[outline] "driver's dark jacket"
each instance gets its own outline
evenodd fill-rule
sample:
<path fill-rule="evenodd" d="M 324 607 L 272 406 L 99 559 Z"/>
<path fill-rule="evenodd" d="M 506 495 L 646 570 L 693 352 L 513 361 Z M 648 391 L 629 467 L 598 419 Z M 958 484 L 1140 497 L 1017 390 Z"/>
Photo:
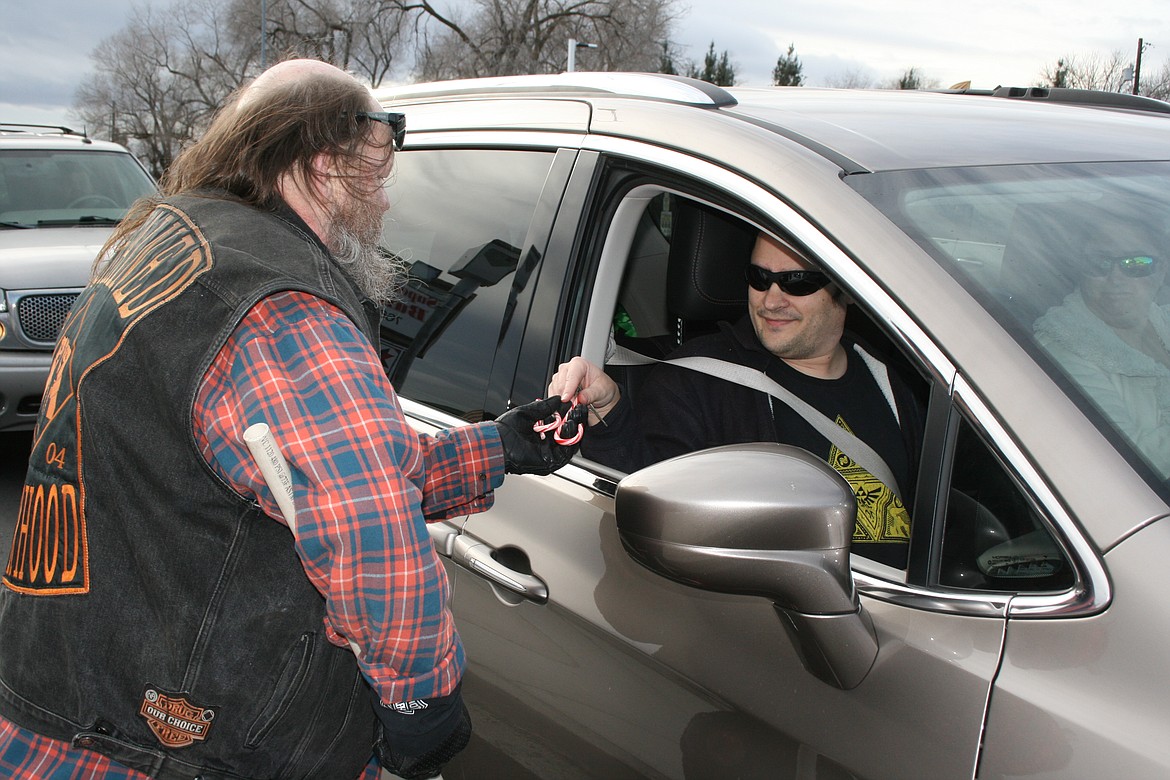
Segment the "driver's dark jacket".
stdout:
<path fill-rule="evenodd" d="M 763 392 L 702 373 L 668 364 L 627 369 L 629 375 L 644 374 L 643 382 L 631 375 L 623 385 L 623 397 L 601 424 L 592 425 L 582 440 L 581 451 L 585 457 L 628 473 L 670 457 L 722 445 L 774 440 L 786 443 L 783 433 L 776 430 L 769 396 Z M 718 332 L 687 341 L 668 357 L 704 356 L 768 372 L 780 359 L 768 352 L 756 337 L 750 318 L 745 316 L 733 324 L 719 323 Z M 911 501 L 922 434 L 922 408 L 906 381 L 886 366 L 906 454 L 907 473 L 901 481 L 907 504 Z M 842 342 L 850 351 L 855 342 L 849 335 Z"/>
<path fill-rule="evenodd" d="M 336 305 L 373 340 L 376 325 L 356 289 L 304 223 L 286 208 L 265 212 L 219 197 L 182 196 L 161 205 L 79 297 L 61 334 L 37 429 L 18 523 L 28 532 L 17 536 L 0 591 L 0 714 L 24 728 L 95 751 L 157 778 L 357 778 L 372 756 L 376 725 L 370 693 L 352 652 L 326 641 L 323 599 L 310 583 L 295 553 L 291 532 L 221 482 L 205 463 L 193 439 L 191 412 L 199 382 L 210 362 L 254 303 L 277 290 L 302 290 Z"/>

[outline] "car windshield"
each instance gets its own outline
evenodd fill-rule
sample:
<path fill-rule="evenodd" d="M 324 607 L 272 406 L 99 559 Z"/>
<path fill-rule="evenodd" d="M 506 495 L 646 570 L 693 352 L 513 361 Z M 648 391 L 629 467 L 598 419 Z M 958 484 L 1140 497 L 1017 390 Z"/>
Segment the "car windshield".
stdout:
<path fill-rule="evenodd" d="M 153 192 L 155 188 L 149 176 L 130 155 L 121 152 L 57 150 L 0 149 L 0 226 L 10 228 L 40 227 L 66 225 L 108 225 L 118 222 L 136 198 Z"/>
<path fill-rule="evenodd" d="M 1126 456 L 1158 482 L 1170 478 L 1170 294 L 1165 285 L 1170 256 L 1167 234 L 1170 220 L 1170 164 L 1142 162 L 990 167 L 888 172 L 847 177 L 850 185 L 900 226 L 956 277 L 1036 357 Z"/>

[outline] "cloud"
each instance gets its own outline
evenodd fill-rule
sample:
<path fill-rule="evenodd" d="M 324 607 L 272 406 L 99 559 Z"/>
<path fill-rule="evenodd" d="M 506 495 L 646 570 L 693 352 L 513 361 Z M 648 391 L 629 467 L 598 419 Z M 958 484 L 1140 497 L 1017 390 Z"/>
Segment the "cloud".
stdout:
<path fill-rule="evenodd" d="M 699 63 L 713 41 L 718 54 L 727 51 L 742 84 L 756 86 L 770 85 L 772 68 L 791 42 L 803 65 L 807 83 L 815 86 L 851 71 L 872 74 L 875 82 L 888 81 L 913 66 L 945 86 L 969 78 L 979 87 L 1032 85 L 1043 69 L 1065 55 L 1104 55 L 1119 51 L 1126 60 L 1134 59 L 1138 37 L 1156 45 L 1144 54 L 1142 73 L 1158 72 L 1170 53 L 1170 9 L 1164 0 L 1131 0 L 1122 6 L 1100 4 L 1099 0 L 1064 0 L 1056 7 L 1048 0 L 986 0 L 962 5 L 931 0 L 821 0 L 815 3 L 778 3 L 772 0 L 691 0 L 689 9 L 681 0 L 674 38 L 689 59 Z M 0 33 L 0 120 L 17 121 L 33 113 L 66 116 L 82 78 L 93 70 L 90 56 L 99 42 L 126 26 L 133 7 L 168 10 L 171 0 L 13 0 L 6 5 Z M 468 0 L 448 0 L 448 8 Z"/>
<path fill-rule="evenodd" d="M 1163 0 L 1131 0 L 1122 10 L 1091 0 L 1066 0 L 1054 9 L 1050 2 L 991 0 L 961 5 L 927 0 L 887 0 L 882 4 L 866 0 L 822 0 L 816 3 L 780 4 L 763 0 L 724 0 L 694 4 L 678 26 L 678 41 L 689 47 L 689 57 L 701 57 L 712 39 L 718 53 L 728 49 L 742 81 L 756 85 L 770 83 L 771 68 L 791 42 L 803 64 L 807 80 L 814 85 L 850 69 L 874 72 L 880 82 L 897 76 L 912 66 L 945 85 L 967 78 L 979 86 L 1033 85 L 1044 67 L 1069 54 L 1109 54 L 1115 50 L 1132 61 L 1139 36 L 1165 45 L 1145 52 L 1142 70 L 1161 68 L 1170 52 L 1170 11 Z M 836 63 L 846 67 L 826 71 Z"/>
<path fill-rule="evenodd" d="M 54 124 L 62 121 L 72 106 L 76 90 L 84 76 L 92 71 L 91 53 L 100 41 L 119 30 L 126 24 L 134 0 L 103 0 L 99 3 L 79 0 L 24 0 L 7 4 L 4 13 L 4 23 L 0 31 L 0 120 L 43 123 L 47 115 L 60 116 Z"/>

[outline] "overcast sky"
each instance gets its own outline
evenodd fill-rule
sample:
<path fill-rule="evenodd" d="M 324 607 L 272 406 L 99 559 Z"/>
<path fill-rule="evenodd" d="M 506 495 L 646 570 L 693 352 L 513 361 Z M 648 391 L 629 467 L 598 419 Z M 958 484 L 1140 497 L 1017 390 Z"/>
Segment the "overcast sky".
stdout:
<path fill-rule="evenodd" d="M 1129 63 L 1135 58 L 1139 37 L 1154 45 L 1143 53 L 1142 73 L 1159 73 L 1170 54 L 1170 3 L 1165 0 L 1129 0 L 1121 4 L 1094 0 L 975 0 L 963 4 L 939 0 L 809 0 L 691 0 L 676 27 L 676 38 L 690 59 L 700 60 L 712 41 L 717 52 L 728 51 L 742 85 L 769 85 L 772 67 L 791 42 L 803 64 L 807 84 L 817 86 L 852 71 L 872 79 L 875 84 L 895 78 L 912 66 L 943 88 L 967 79 L 977 88 L 1031 85 L 1063 55 L 1107 57 L 1118 50 Z M 0 32 L 0 121 L 75 125 L 70 109 L 78 83 L 93 67 L 89 56 L 99 42 L 124 26 L 132 4 L 169 8 L 171 0 L 6 0 Z M 578 54 L 578 69 L 588 69 L 588 50 Z"/>

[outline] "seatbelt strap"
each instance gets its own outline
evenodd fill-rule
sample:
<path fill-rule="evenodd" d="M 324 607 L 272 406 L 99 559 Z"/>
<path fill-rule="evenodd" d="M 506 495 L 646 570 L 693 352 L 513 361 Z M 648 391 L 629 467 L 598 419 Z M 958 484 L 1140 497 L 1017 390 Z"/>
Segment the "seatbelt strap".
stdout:
<path fill-rule="evenodd" d="M 629 366 L 661 363 L 689 369 L 762 392 L 779 400 L 794 410 L 828 441 L 846 454 L 889 488 L 898 496 L 902 495 L 890 468 L 875 450 L 859 438 L 840 426 L 806 402 L 759 370 L 715 358 L 695 356 L 660 360 L 643 355 L 620 345 L 613 344 L 611 353 L 607 358 L 607 365 Z"/>

